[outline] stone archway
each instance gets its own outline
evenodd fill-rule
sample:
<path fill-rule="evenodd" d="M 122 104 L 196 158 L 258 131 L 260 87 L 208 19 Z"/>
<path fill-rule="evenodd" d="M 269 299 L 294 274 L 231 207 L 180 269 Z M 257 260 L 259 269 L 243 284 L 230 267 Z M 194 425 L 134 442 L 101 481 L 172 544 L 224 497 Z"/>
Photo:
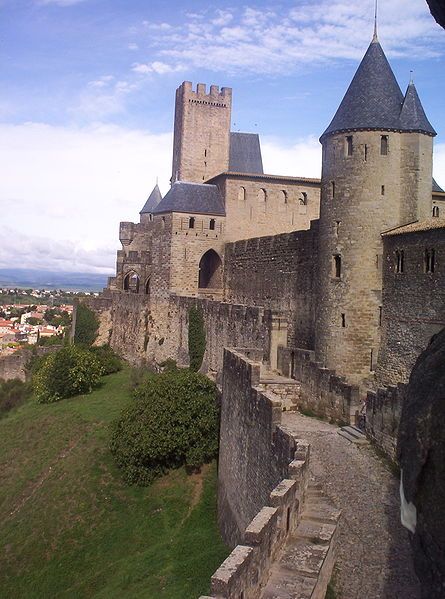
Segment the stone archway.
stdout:
<path fill-rule="evenodd" d="M 220 257 L 214 249 L 209 249 L 202 257 L 199 263 L 199 289 L 221 289 L 223 284 L 222 277 L 222 262 Z"/>
<path fill-rule="evenodd" d="M 129 271 L 125 276 L 123 282 L 123 290 L 132 293 L 139 293 L 140 281 L 139 275 L 133 271 Z"/>

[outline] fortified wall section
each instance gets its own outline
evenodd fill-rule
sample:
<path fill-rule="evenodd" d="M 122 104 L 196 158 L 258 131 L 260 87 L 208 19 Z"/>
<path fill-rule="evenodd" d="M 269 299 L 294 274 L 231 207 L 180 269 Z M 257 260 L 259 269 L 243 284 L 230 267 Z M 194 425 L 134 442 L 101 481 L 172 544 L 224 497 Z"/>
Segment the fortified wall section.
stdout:
<path fill-rule="evenodd" d="M 338 376 L 335 372 L 326 368 L 319 362 L 315 361 L 315 351 L 278 347 L 278 370 L 285 376 L 295 379 L 299 384 L 299 392 L 293 400 L 297 409 L 322 417 L 345 423 L 354 422 L 355 416 L 363 407 L 363 403 L 358 386 L 348 384 L 343 377 Z"/>
<path fill-rule="evenodd" d="M 55 351 L 61 348 L 61 346 L 49 346 L 47 347 L 37 347 L 35 351 L 29 350 L 24 350 L 18 351 L 8 356 L 2 357 L 0 359 L 0 379 L 6 380 L 17 379 L 24 381 L 27 379 L 27 375 L 26 366 L 34 354 L 40 356 Z"/>
<path fill-rule="evenodd" d="M 281 480 L 289 476 L 289 464 L 293 460 L 296 449 L 296 441 L 279 427 L 281 420 L 281 403 L 255 388 L 260 384 L 261 353 L 252 349 L 242 350 L 233 350 L 225 349 L 224 354 L 222 407 L 221 418 L 219 464 L 218 499 L 218 515 L 221 534 L 226 543 L 233 547 L 241 540 L 245 528 L 263 506 L 267 504 L 270 492 Z"/>
<path fill-rule="evenodd" d="M 202 371 L 215 378 L 222 372 L 223 358 L 223 347 L 236 345 L 241 346 L 247 345 L 260 350 L 262 360 L 269 360 L 271 342 L 277 337 L 280 331 L 276 331 L 276 322 L 271 311 L 256 306 L 235 305 L 204 299 L 171 295 L 167 301 L 155 301 L 146 296 L 128 293 L 112 292 L 107 300 L 100 298 L 87 299 L 86 303 L 98 314 L 100 322 L 100 332 L 99 343 L 109 343 L 119 353 L 132 364 L 153 363 L 160 363 L 170 358 L 176 360 L 179 365 L 184 366 L 188 365 L 188 314 L 191 306 L 199 306 L 203 315 L 206 334 L 206 349 L 203 362 Z"/>
<path fill-rule="evenodd" d="M 394 462 L 397 462 L 396 455 L 396 449 L 398 432 L 401 416 L 402 408 L 406 393 L 406 385 L 400 384 L 395 387 L 380 388 L 375 391 L 369 391 L 367 395 L 366 404 L 366 434 L 370 440 Z"/>
<path fill-rule="evenodd" d="M 395 385 L 399 382 L 406 382 L 417 358 L 427 346 L 432 336 L 445 327 L 445 244 L 444 237 L 445 219 L 434 218 L 423 224 L 424 230 L 415 230 L 422 227 L 421 223 L 410 225 L 384 235 L 383 292 L 383 303 L 381 345 L 376 375 L 379 384 L 388 385 Z"/>
<path fill-rule="evenodd" d="M 227 301 L 253 306 L 260 305 L 282 314 L 288 320 L 288 341 L 290 345 L 306 348 L 314 348 L 314 317 L 316 301 L 315 296 L 316 292 L 318 239 L 318 221 L 312 221 L 310 230 L 300 231 L 273 236 L 260 237 L 227 244 L 225 250 L 225 293 Z"/>

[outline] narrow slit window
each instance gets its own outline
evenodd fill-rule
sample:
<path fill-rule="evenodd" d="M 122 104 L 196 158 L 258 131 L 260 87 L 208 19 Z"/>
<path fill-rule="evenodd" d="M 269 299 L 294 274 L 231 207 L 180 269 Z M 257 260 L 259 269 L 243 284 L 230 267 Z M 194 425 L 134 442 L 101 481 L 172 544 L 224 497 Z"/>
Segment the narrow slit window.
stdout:
<path fill-rule="evenodd" d="M 353 136 L 347 136 L 346 139 L 346 152 L 347 156 L 352 156 L 353 152 Z"/>
<path fill-rule="evenodd" d="M 365 143 L 364 148 L 364 160 L 366 163 L 368 156 L 368 147 Z"/>
<path fill-rule="evenodd" d="M 404 271 L 404 251 L 402 250 L 396 250 L 395 255 L 396 261 L 395 265 L 395 269 L 396 273 L 403 273 Z"/>
<path fill-rule="evenodd" d="M 425 249 L 424 257 L 425 273 L 434 273 L 435 267 L 435 251 L 432 247 L 431 249 Z"/>
<path fill-rule="evenodd" d="M 435 217 L 439 217 L 439 208 L 438 206 L 434 206 L 432 210 L 432 216 Z"/>
<path fill-rule="evenodd" d="M 389 141 L 388 136 L 386 135 L 382 135 L 381 138 L 381 142 L 380 151 L 381 155 L 388 155 Z"/>
<path fill-rule="evenodd" d="M 341 278 L 342 269 L 342 265 L 341 256 L 337 254 L 333 256 L 333 273 L 336 279 L 337 278 Z"/>
<path fill-rule="evenodd" d="M 215 230 L 215 219 L 211 219 L 209 225 L 209 229 L 211 230 Z"/>
<path fill-rule="evenodd" d="M 385 194 L 385 185 L 381 185 L 381 195 L 384 196 Z"/>
<path fill-rule="evenodd" d="M 341 324 L 342 328 L 345 328 L 346 326 L 346 320 L 345 313 L 342 313 L 341 316 Z"/>
<path fill-rule="evenodd" d="M 194 217 L 190 217 L 189 220 L 189 229 L 194 229 L 195 227 L 195 219 Z"/>
<path fill-rule="evenodd" d="M 382 306 L 380 306 L 379 309 L 379 326 L 382 326 Z"/>
<path fill-rule="evenodd" d="M 333 181 L 332 180 L 331 185 L 332 198 L 335 198 L 335 182 Z"/>

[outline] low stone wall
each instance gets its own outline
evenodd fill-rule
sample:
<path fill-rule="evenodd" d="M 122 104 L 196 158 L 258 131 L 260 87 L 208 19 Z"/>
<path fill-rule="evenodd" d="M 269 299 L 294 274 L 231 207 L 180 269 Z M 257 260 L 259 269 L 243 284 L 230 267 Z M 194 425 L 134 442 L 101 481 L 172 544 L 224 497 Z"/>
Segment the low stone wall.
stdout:
<path fill-rule="evenodd" d="M 278 347 L 278 370 L 285 376 L 294 378 L 299 384 L 299 389 L 294 401 L 296 408 L 304 411 L 308 411 L 320 417 L 327 418 L 340 422 L 349 423 L 355 421 L 355 413 L 362 408 L 360 397 L 359 387 L 349 384 L 341 377 L 336 375 L 335 371 L 324 368 L 320 363 L 315 361 L 315 353 L 310 350 Z"/>
<path fill-rule="evenodd" d="M 401 415 L 402 407 L 405 397 L 407 385 L 403 384 L 399 384 L 396 388 L 392 386 L 384 388 L 380 388 L 375 391 L 368 391 L 366 402 L 366 434 L 371 441 L 389 457 L 392 461 L 396 462 L 396 450 L 398 431 Z"/>
<path fill-rule="evenodd" d="M 0 379 L 7 380 L 18 379 L 25 381 L 27 377 L 26 366 L 32 356 L 36 354 L 40 356 L 58 350 L 62 346 L 50 346 L 46 347 L 42 346 L 43 347 L 36 347 L 35 350 L 24 350 L 18 351 L 8 356 L 0 357 Z"/>
<path fill-rule="evenodd" d="M 222 382 L 221 418 L 218 493 L 218 518 L 222 537 L 227 544 L 233 547 L 241 541 L 246 527 L 263 506 L 267 505 L 271 490 L 284 478 L 289 478 L 289 465 L 294 459 L 297 443 L 295 439 L 280 428 L 281 418 L 281 403 L 274 395 L 259 391 L 261 362 L 248 359 L 245 354 L 251 350 L 233 350 L 225 349 Z"/>

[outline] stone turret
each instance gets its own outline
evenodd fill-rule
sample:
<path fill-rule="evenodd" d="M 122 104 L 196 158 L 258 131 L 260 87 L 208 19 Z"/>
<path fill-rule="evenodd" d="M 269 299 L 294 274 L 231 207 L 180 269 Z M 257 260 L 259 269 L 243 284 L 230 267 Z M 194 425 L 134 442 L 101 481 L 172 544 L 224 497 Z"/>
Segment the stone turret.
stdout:
<path fill-rule="evenodd" d="M 323 149 L 321 206 L 320 210 L 319 291 L 316 325 L 316 358 L 354 383 L 360 383 L 372 374 L 376 363 L 380 340 L 382 242 L 381 233 L 385 230 L 414 220 L 428 218 L 431 213 L 432 173 L 432 137 L 436 134 L 426 118 L 413 83 L 404 97 L 378 40 L 375 35 L 334 117 L 320 139 Z"/>
<path fill-rule="evenodd" d="M 192 83 L 185 81 L 176 91 L 172 178 L 172 183 L 179 180 L 200 183 L 228 170 L 229 162 L 231 109 L 232 101 L 232 89 L 224 87 L 220 90 L 218 86 L 210 85 L 210 93 L 206 93 L 206 84 L 198 84 L 195 92 L 192 88 Z"/>
<path fill-rule="evenodd" d="M 154 212 L 156 208 L 162 200 L 162 195 L 159 188 L 157 182 L 143 207 L 140 213 L 140 222 L 143 223 L 147 222 L 152 221 Z"/>

